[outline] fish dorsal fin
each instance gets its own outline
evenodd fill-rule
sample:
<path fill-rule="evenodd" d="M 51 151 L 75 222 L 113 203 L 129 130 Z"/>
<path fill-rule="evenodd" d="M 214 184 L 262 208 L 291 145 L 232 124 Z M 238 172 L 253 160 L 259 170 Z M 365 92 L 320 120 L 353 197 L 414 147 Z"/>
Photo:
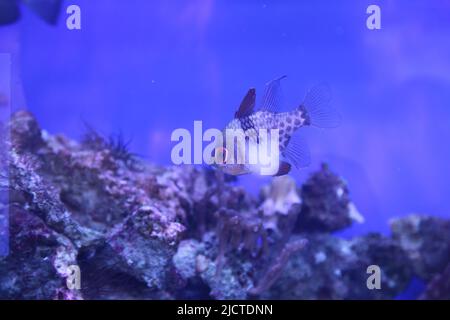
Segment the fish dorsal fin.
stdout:
<path fill-rule="evenodd" d="M 238 110 L 235 114 L 235 118 L 241 118 L 249 116 L 253 112 L 255 104 L 256 92 L 254 88 L 250 88 L 252 89 L 249 89 L 246 95 L 243 99 Z"/>
<path fill-rule="evenodd" d="M 265 90 L 261 106 L 260 106 L 259 110 L 263 111 L 274 112 L 279 112 L 281 108 L 282 99 L 281 84 L 282 79 L 286 78 L 286 74 L 280 77 L 271 81 L 266 84 Z"/>

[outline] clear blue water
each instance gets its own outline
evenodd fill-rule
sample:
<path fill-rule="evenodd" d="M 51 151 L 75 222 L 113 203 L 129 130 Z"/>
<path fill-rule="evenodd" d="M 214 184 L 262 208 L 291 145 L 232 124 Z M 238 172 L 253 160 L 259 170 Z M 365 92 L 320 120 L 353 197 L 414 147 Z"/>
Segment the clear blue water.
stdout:
<path fill-rule="evenodd" d="M 343 115 L 343 124 L 334 130 L 311 130 L 307 132 L 313 160 L 310 168 L 294 174 L 300 183 L 324 160 L 348 182 L 353 200 L 366 221 L 348 232 L 386 231 L 389 217 L 417 213 L 450 217 L 450 147 L 450 3 L 446 1 L 260 1 L 254 0 L 232 1 L 197 0 L 181 1 L 146 1 L 75 0 L 81 8 L 82 30 L 67 31 L 64 13 L 56 27 L 48 26 L 24 8 L 21 23 L 0 28 L 0 51 L 15 54 L 12 108 L 26 107 L 35 113 L 43 128 L 52 133 L 63 133 L 76 139 L 84 131 L 83 120 L 105 133 L 120 131 L 132 139 L 132 150 L 157 163 L 170 164 L 170 133 L 176 128 L 193 128 L 193 120 L 203 120 L 205 128 L 222 127 L 230 120 L 247 89 L 254 86 L 259 94 L 267 81 L 284 74 L 289 76 L 283 83 L 286 109 L 297 106 L 308 88 L 326 80 L 333 88 L 333 103 Z M 381 8 L 382 30 L 366 29 L 366 6 L 376 2 Z M 254 193 L 266 179 L 251 176 L 241 179 L 241 183 Z M 20 82 L 24 92 L 17 93 Z"/>

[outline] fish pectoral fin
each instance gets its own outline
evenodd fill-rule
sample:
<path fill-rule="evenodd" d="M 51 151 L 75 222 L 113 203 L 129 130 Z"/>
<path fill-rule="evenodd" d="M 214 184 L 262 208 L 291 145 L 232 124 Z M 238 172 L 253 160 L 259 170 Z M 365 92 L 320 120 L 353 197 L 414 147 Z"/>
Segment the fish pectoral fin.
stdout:
<path fill-rule="evenodd" d="M 311 161 L 309 148 L 307 141 L 301 132 L 296 132 L 291 136 L 287 146 L 281 154 L 294 165 L 297 169 L 304 168 L 309 166 Z"/>
<path fill-rule="evenodd" d="M 243 99 L 238 110 L 235 114 L 235 118 L 242 118 L 248 116 L 252 113 L 254 109 L 256 96 L 256 92 L 254 88 L 250 88 L 252 89 L 249 89 L 246 95 Z"/>
<path fill-rule="evenodd" d="M 289 173 L 291 169 L 291 165 L 289 163 L 284 161 L 280 161 L 279 167 L 277 173 L 273 176 L 280 176 L 285 175 Z"/>

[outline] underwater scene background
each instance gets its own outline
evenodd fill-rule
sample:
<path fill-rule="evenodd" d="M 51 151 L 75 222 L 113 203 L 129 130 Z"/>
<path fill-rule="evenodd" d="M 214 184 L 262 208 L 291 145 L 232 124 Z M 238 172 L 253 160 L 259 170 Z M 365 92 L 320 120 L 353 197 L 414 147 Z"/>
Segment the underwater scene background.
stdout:
<path fill-rule="evenodd" d="M 135 1 L 77 0 L 61 2 L 56 24 L 49 24 L 30 8 L 20 2 L 20 19 L 0 26 L 0 101 L 2 129 L 6 127 L 2 159 L 8 166 L 8 175 L 2 186 L 1 252 L 0 297 L 34 299 L 195 298 L 332 299 L 449 298 L 450 248 L 450 147 L 450 4 L 449 0 L 423 1 L 277 1 L 247 0 Z M 170 135 L 177 127 L 193 131 L 194 120 L 203 120 L 203 128 L 223 128 L 232 118 L 248 88 L 255 87 L 257 98 L 261 98 L 265 83 L 284 74 L 288 77 L 282 82 L 285 111 L 297 107 L 310 87 L 325 81 L 333 88 L 333 105 L 343 116 L 339 128 L 305 130 L 313 161 L 307 169 L 295 170 L 285 179 L 247 175 L 229 181 L 206 166 L 172 167 Z M 379 263 L 387 290 L 371 291 L 366 288 L 366 266 Z M 68 265 L 79 265 L 84 276 L 81 292 L 64 287 Z M 66 8 L 73 3 L 81 8 L 81 30 L 68 30 Z M 370 30 L 366 25 L 368 6 L 374 4 L 381 8 L 381 30 Z M 40 273 L 41 282 L 21 284 L 19 272 Z M 38 230 L 51 239 L 50 244 L 25 236 L 29 230 Z M 20 266 L 20 256 L 17 248 L 30 248 L 30 264 Z M 46 265 L 36 269 L 37 255 L 51 257 Z M 97 270 L 109 270 L 103 279 L 96 279 Z M 240 227 L 238 236 L 232 231 L 236 222 Z M 2 2 L 0 8 L 5 14 L 8 1 Z M 434 288 L 445 279 L 448 287 Z M 104 137 L 121 134 L 124 140 Z"/>

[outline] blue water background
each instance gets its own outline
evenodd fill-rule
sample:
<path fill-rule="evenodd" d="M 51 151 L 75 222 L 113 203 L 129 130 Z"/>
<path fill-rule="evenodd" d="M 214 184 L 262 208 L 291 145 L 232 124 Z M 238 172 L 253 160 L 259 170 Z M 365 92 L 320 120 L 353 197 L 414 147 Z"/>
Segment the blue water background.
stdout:
<path fill-rule="evenodd" d="M 47 25 L 23 7 L 21 23 L 0 28 L 0 52 L 13 52 L 18 62 L 14 67 L 24 92 L 17 94 L 13 108 L 25 107 L 35 113 L 42 126 L 51 133 L 62 133 L 78 139 L 84 130 L 83 122 L 87 122 L 104 133 L 121 132 L 132 139 L 131 149 L 150 161 L 170 165 L 170 133 L 177 128 L 193 129 L 193 120 L 202 120 L 204 128 L 222 127 L 230 120 L 247 89 L 255 86 L 260 98 L 265 82 L 281 75 L 289 75 L 283 83 L 286 109 L 298 106 L 308 88 L 319 82 L 328 82 L 333 88 L 333 103 L 343 115 L 343 124 L 335 130 L 307 130 L 313 162 L 309 169 L 293 173 L 300 183 L 324 161 L 347 181 L 353 201 L 367 222 L 350 229 L 351 234 L 372 231 L 388 232 L 388 218 L 416 213 L 450 217 L 450 147 L 450 1 L 434 1 L 261 1 L 253 0 L 231 1 L 200 0 L 178 1 L 146 1 L 75 0 L 63 5 L 78 4 L 81 8 L 82 30 L 70 31 L 66 28 L 64 10 L 56 28 Z M 368 30 L 366 9 L 371 3 L 381 6 L 382 30 Z M 249 176 L 239 182 L 254 193 L 267 179 Z"/>

